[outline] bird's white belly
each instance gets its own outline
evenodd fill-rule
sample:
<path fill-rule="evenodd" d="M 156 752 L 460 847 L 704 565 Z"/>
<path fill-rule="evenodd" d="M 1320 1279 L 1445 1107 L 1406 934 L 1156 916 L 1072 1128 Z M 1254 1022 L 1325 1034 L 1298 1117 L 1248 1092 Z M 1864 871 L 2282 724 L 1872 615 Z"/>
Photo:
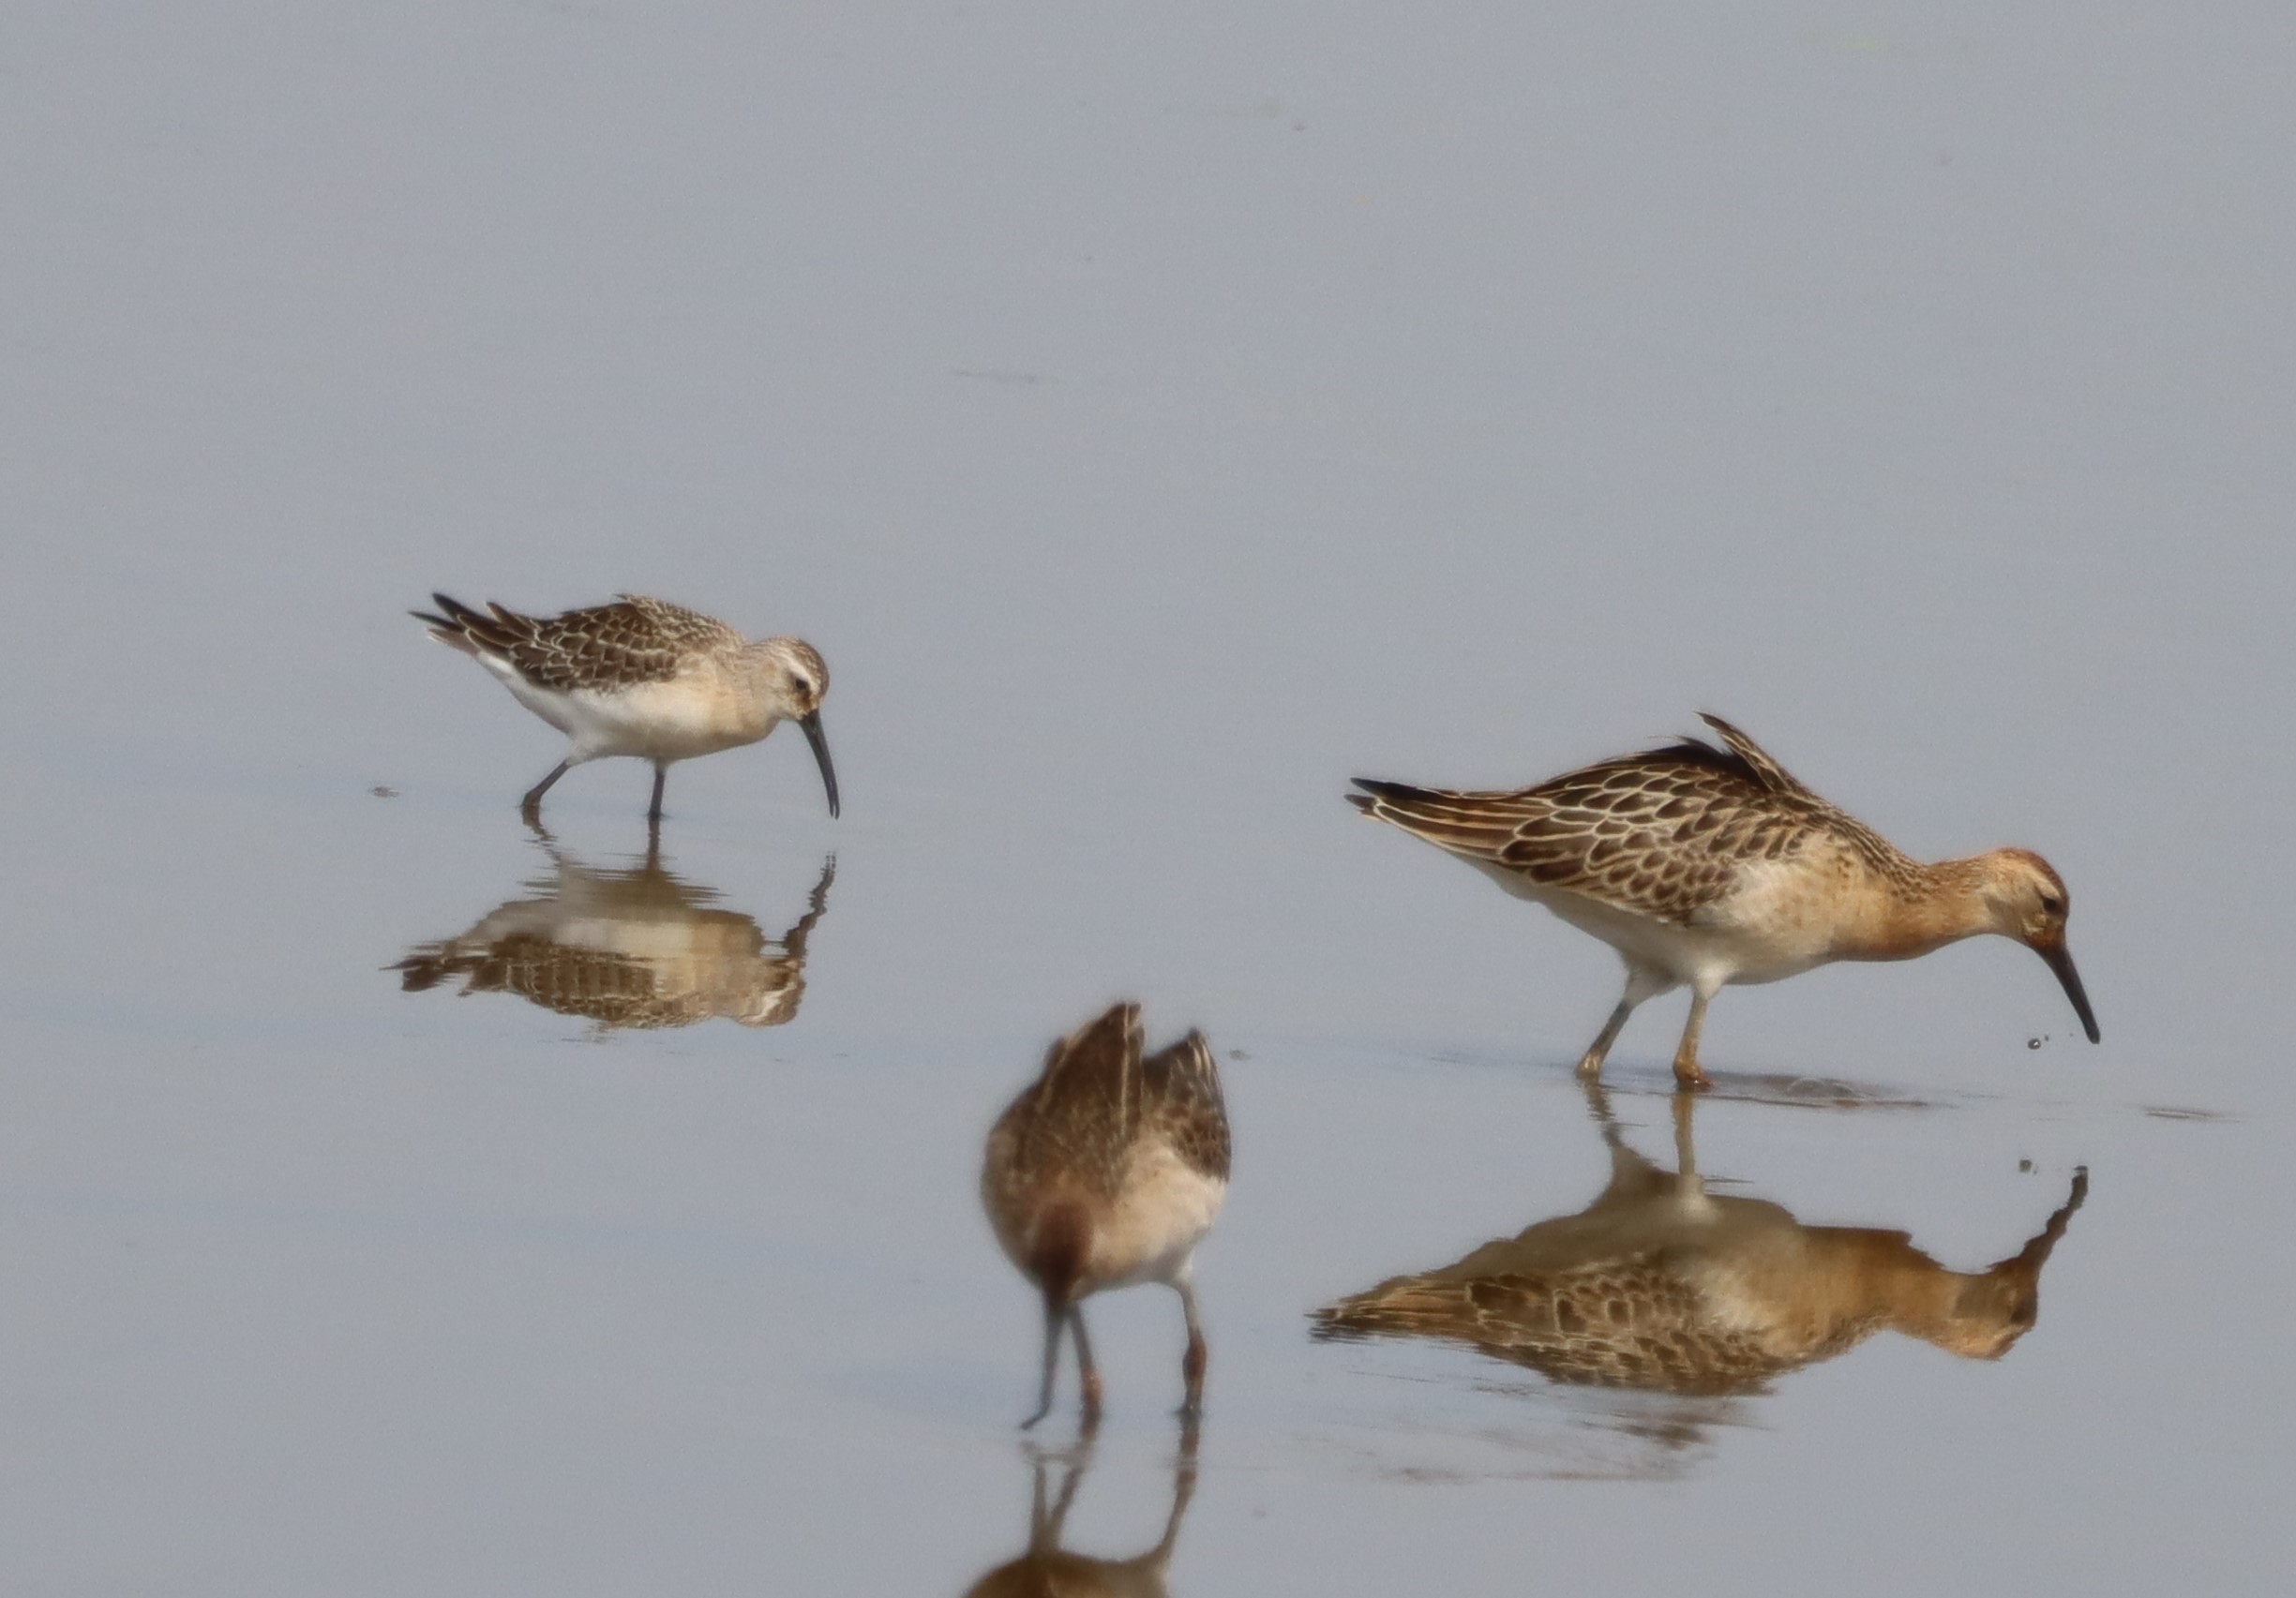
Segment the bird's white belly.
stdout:
<path fill-rule="evenodd" d="M 638 684 L 613 693 L 584 689 L 562 691 L 539 687 L 507 671 L 497 671 L 516 698 L 534 714 L 568 735 L 574 762 L 625 755 L 665 762 L 685 759 L 756 741 L 770 732 L 774 722 L 748 723 L 731 716 L 727 699 L 686 679 Z"/>
<path fill-rule="evenodd" d="M 1787 862 L 1763 862 L 1741 866 L 1738 884 L 1721 899 L 1699 909 L 1688 923 L 1671 922 L 1613 906 L 1580 894 L 1529 881 L 1515 872 L 1495 866 L 1485 873 L 1513 895 L 1540 904 L 1568 923 L 1611 945 L 1631 964 L 1669 976 L 1678 983 L 1760 984 L 1799 974 L 1834 958 L 1835 925 L 1808 890 L 1808 874 Z"/>
<path fill-rule="evenodd" d="M 1210 1228 L 1224 1198 L 1225 1183 L 1188 1165 L 1167 1147 L 1157 1147 L 1136 1157 L 1121 1195 L 1105 1222 L 1095 1228 L 1088 1271 L 1100 1291 L 1148 1282 L 1172 1282 L 1185 1278 L 1193 1250 Z"/>

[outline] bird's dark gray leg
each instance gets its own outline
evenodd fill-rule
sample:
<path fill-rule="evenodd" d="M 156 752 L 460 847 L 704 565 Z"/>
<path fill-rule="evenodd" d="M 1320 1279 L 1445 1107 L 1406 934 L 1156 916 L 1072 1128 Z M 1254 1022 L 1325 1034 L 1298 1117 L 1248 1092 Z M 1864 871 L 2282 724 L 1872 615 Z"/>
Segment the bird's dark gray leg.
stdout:
<path fill-rule="evenodd" d="M 1102 1410 L 1102 1381 L 1092 1355 L 1080 1306 L 1072 1306 L 1067 1312 L 1079 1361 L 1082 1396 L 1082 1425 L 1088 1434 L 1098 1426 Z"/>
<path fill-rule="evenodd" d="M 655 766 L 652 798 L 648 817 L 650 822 L 658 824 L 663 817 L 663 801 L 667 772 L 667 763 L 656 762 Z"/>
<path fill-rule="evenodd" d="M 520 809 L 523 816 L 531 825 L 538 827 L 541 800 L 553 784 L 570 769 L 571 760 L 563 760 L 523 797 Z"/>
<path fill-rule="evenodd" d="M 1679 979 L 1658 969 L 1627 960 L 1627 978 L 1619 1003 L 1577 1066 L 1577 1073 L 1583 1082 L 1598 1080 L 1608 1053 L 1632 1011 L 1645 1001 L 1676 986 Z"/>
<path fill-rule="evenodd" d="M 1585 1052 L 1576 1068 L 1578 1076 L 1583 1081 L 1592 1082 L 1598 1081 L 1608 1053 L 1619 1035 L 1635 1007 L 1635 1002 L 1630 996 L 1622 998 L 1595 1039 Z"/>
<path fill-rule="evenodd" d="M 1044 1330 L 1042 1381 L 1039 1407 L 1022 1424 L 1022 1430 L 1031 1428 L 1045 1417 L 1051 1409 L 1057 1370 L 1059 1337 L 1065 1314 L 1064 1307 L 1047 1295 L 1044 1305 Z"/>

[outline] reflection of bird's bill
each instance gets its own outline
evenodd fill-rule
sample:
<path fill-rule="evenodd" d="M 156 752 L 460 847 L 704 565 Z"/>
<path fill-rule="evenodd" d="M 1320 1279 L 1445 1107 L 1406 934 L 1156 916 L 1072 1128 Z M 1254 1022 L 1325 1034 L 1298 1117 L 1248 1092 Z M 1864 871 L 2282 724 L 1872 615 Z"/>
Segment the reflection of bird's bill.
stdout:
<path fill-rule="evenodd" d="M 2065 944 L 2060 941 L 2052 946 L 2036 946 L 2036 950 L 2059 978 L 2083 1026 L 2088 1040 L 2094 1044 L 2101 1041 L 2100 1031 L 2083 986 Z"/>
<path fill-rule="evenodd" d="M 799 724 L 808 740 L 823 778 L 830 813 L 834 818 L 839 813 L 838 789 L 831 755 L 817 710 L 799 719 Z"/>

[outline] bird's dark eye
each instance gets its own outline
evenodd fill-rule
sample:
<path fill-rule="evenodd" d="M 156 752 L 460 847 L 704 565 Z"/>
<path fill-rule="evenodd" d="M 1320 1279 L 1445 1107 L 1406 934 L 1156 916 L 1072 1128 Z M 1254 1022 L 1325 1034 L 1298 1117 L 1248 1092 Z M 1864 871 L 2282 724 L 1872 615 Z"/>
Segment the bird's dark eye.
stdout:
<path fill-rule="evenodd" d="M 2044 892 L 2040 898 L 2040 905 L 2044 912 L 2050 915 L 2062 914 L 2064 909 L 2064 901 L 2059 896 L 2053 893 Z"/>

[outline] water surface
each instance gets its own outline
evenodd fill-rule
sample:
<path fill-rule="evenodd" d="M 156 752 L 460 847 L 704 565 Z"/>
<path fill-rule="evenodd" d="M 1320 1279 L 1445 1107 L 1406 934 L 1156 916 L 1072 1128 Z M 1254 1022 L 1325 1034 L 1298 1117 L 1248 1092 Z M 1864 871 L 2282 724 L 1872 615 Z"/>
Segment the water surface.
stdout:
<path fill-rule="evenodd" d="M 0 62 L 12 147 L 0 259 L 5 794 L 16 838 L 0 962 L 0 1583 L 48 1593 L 961 1592 L 1028 1548 L 1039 1474 L 1062 1549 L 1129 1561 L 1166 1536 L 1173 1592 L 1781 1591 L 2281 1591 L 2296 1561 L 2280 1478 L 2296 1400 L 2278 1345 L 2296 1296 L 2276 1161 L 2289 1131 L 2288 643 L 2291 220 L 2284 8 L 2235 5 L 2209 22 L 2087 8 L 1555 7 L 766 8 L 728 4 L 287 7 L 27 6 Z M 1720 996 L 1694 1157 L 1710 1192 L 1983 1274 L 2061 1222 L 2021 1332 L 1993 1359 L 1891 1329 L 1708 1392 L 1599 1386 L 1442 1337 L 1317 1337 L 1316 1310 L 1585 1208 L 1613 1175 L 1613 1144 L 1568 1069 L 1616 995 L 1608 951 L 1339 801 L 1349 776 L 1519 784 L 1685 730 L 1703 708 L 1744 724 L 1804 780 L 1923 857 L 2024 844 L 2062 870 L 2104 1044 L 2089 1047 L 2045 966 L 1999 939 Z M 981 1137 L 1055 1037 L 1130 995 L 1158 1039 L 1201 1024 L 1221 1054 L 1236 1131 L 1236 1183 L 1198 1268 L 1213 1365 L 1193 1465 L 1178 1422 L 1179 1316 L 1155 1291 L 1091 1306 L 1111 1411 L 1088 1449 L 1065 1413 L 1026 1440 L 1038 1314 L 974 1207 Z M 543 610 L 650 590 L 822 649 L 846 814 L 833 823 L 794 736 L 680 768 L 650 857 L 642 766 L 585 767 L 553 789 L 539 841 L 514 807 L 560 751 L 550 732 L 402 614 L 437 588 Z M 1613 1058 L 1615 1142 L 1674 1172 L 1673 999 L 1638 1014 Z"/>

